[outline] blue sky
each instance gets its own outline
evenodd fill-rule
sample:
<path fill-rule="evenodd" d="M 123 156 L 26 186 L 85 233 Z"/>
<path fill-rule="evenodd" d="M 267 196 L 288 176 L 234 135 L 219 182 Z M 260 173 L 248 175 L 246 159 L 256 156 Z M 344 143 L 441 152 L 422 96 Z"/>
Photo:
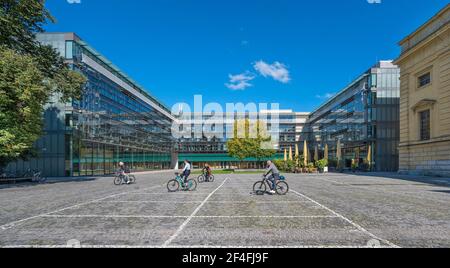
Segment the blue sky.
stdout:
<path fill-rule="evenodd" d="M 73 0 L 47 0 L 47 6 L 58 22 L 45 28 L 49 31 L 75 32 L 169 107 L 178 102 L 192 103 L 194 94 L 202 94 L 204 102 L 233 103 L 280 103 L 281 108 L 299 111 L 311 111 L 325 101 L 328 95 L 339 91 L 360 74 L 371 67 L 378 60 L 395 59 L 399 53 L 398 42 L 430 18 L 447 4 L 448 0 L 381 0 L 381 4 L 369 4 L 367 0 L 325 0 L 321 1 L 287 0 L 83 0 L 78 4 L 70 4 Z"/>

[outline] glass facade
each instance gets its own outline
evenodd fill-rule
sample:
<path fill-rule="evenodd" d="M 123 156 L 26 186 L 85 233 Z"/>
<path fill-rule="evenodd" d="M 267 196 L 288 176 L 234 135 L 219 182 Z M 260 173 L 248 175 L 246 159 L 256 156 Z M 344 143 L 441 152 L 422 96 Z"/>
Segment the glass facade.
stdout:
<path fill-rule="evenodd" d="M 328 147 L 329 159 L 337 159 L 338 142 L 341 147 L 342 159 L 346 168 L 350 168 L 355 163 L 360 164 L 367 160 L 371 160 L 372 169 L 378 171 L 398 171 L 399 117 L 399 99 L 400 95 L 399 88 L 400 82 L 399 78 L 400 72 L 396 66 L 389 62 L 380 62 L 321 107 L 311 114 L 306 130 L 304 138 L 310 141 L 310 149 L 313 155 L 316 146 L 319 150 L 320 158 L 324 157 L 325 147 Z"/>
<path fill-rule="evenodd" d="M 303 142 L 307 140 L 310 160 L 318 151 L 318 158 L 323 158 L 327 146 L 329 159 L 336 159 L 339 144 L 345 168 L 349 168 L 355 163 L 361 163 L 370 159 L 372 169 L 378 171 L 397 171 L 399 159 L 398 147 L 399 141 L 399 69 L 389 61 L 382 61 L 361 76 L 334 97 L 312 113 L 297 113 L 290 110 L 271 110 L 258 113 L 238 112 L 231 114 L 206 114 L 199 118 L 194 113 L 187 116 L 189 123 L 182 126 L 191 134 L 177 140 L 172 135 L 172 123 L 175 119 L 167 108 L 74 34 L 70 33 L 47 33 L 38 35 L 39 42 L 51 45 L 65 57 L 71 68 L 85 75 L 88 80 L 81 100 L 64 103 L 58 102 L 59 96 L 53 96 L 51 101 L 47 104 L 44 116 L 44 136 L 35 143 L 39 157 L 26 161 L 18 161 L 8 166 L 9 171 L 20 173 L 30 168 L 41 170 L 49 177 L 105 175 L 115 171 L 119 162 L 125 162 L 128 167 L 135 171 L 169 169 L 186 159 L 192 161 L 195 167 L 202 167 L 206 163 L 222 168 L 236 167 L 243 163 L 228 156 L 226 143 L 233 135 L 234 120 L 244 118 L 265 120 L 269 122 L 276 116 L 278 126 L 267 124 L 267 133 L 278 138 L 275 148 L 279 151 L 275 158 L 283 158 L 285 152 L 295 151 L 296 146 L 303 155 Z M 263 160 L 247 159 L 243 168 L 263 168 Z M 421 136 L 426 139 L 429 135 L 426 114 L 421 119 Z M 196 136 L 191 130 L 201 128 L 204 135 Z M 186 119 L 178 118 L 180 122 Z"/>
<path fill-rule="evenodd" d="M 190 136 L 179 139 L 178 147 L 180 166 L 182 161 L 187 160 L 191 161 L 195 167 L 202 167 L 207 163 L 216 168 L 233 168 L 237 167 L 246 168 L 261 168 L 265 167 L 265 160 L 247 159 L 242 163 L 238 160 L 228 156 L 226 143 L 228 139 L 233 137 L 233 128 L 235 120 L 246 118 L 252 120 L 259 120 L 269 122 L 275 114 L 268 112 L 252 114 L 244 113 L 229 114 L 225 113 L 220 116 L 224 118 L 217 121 L 217 124 L 213 124 L 209 115 L 203 115 L 201 127 L 204 132 L 213 131 L 205 128 L 214 127 L 218 130 L 224 130 L 224 136 L 209 138 L 205 136 L 201 138 L 196 138 L 192 132 Z M 285 149 L 290 149 L 294 150 L 296 142 L 302 134 L 301 132 L 309 114 L 307 113 L 296 113 L 287 109 L 286 111 L 276 111 L 276 118 L 279 124 L 275 130 L 271 124 L 267 124 L 267 133 L 278 136 L 278 142 L 275 146 L 279 153 L 273 158 L 283 158 Z M 190 114 L 190 123 L 185 123 L 191 130 L 195 128 L 195 114 Z M 219 123 L 223 126 L 218 127 Z M 206 127 L 205 123 L 209 124 Z"/>
<path fill-rule="evenodd" d="M 111 174 L 116 170 L 119 162 L 123 162 L 131 169 L 135 171 L 167 169 L 171 166 L 172 154 L 175 148 L 175 142 L 171 134 L 172 117 L 169 110 L 143 90 L 136 84 L 108 61 L 73 34 L 38 34 L 39 41 L 53 46 L 66 58 L 71 68 L 85 75 L 88 80 L 81 100 L 68 103 L 60 103 L 57 95 L 47 106 L 44 118 L 44 129 L 45 135 L 35 144 L 38 150 L 39 158 L 24 162 L 22 161 L 11 165 L 10 170 L 19 172 L 28 168 L 43 170 L 45 176 L 87 176 Z"/>

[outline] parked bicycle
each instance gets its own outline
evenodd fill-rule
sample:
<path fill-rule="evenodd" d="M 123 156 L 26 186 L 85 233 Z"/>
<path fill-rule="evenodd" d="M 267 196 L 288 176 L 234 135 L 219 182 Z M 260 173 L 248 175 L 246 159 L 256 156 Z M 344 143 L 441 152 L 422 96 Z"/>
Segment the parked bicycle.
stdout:
<path fill-rule="evenodd" d="M 114 179 L 114 183 L 117 187 L 118 186 L 126 184 L 135 184 L 136 182 L 136 178 L 134 175 L 130 174 L 123 173 L 117 172 L 115 175 Z"/>
<path fill-rule="evenodd" d="M 263 175 L 262 180 L 258 182 L 255 183 L 253 187 L 253 191 L 257 194 L 263 194 L 267 193 L 267 188 L 271 189 L 272 185 L 272 182 L 268 177 Z M 284 176 L 280 176 L 280 180 L 276 181 L 275 183 L 276 187 L 275 192 L 279 195 L 286 195 L 289 191 L 289 186 L 287 182 L 286 183 L 285 178 Z"/>
<path fill-rule="evenodd" d="M 26 179 L 30 179 L 32 181 L 30 182 L 39 183 L 44 183 L 46 180 L 46 178 L 42 176 L 42 172 L 38 170 L 36 170 L 28 169 L 27 171 L 20 176 L 20 178 Z"/>
<path fill-rule="evenodd" d="M 35 183 L 45 183 L 47 179 L 47 178 L 42 176 L 42 172 L 38 171 L 31 171 L 31 173 L 29 173 L 31 176 L 31 181 Z"/>
<path fill-rule="evenodd" d="M 214 182 L 215 178 L 213 174 L 209 175 L 206 173 L 204 173 L 197 178 L 197 179 L 199 183 L 210 182 Z"/>
<path fill-rule="evenodd" d="M 189 179 L 185 184 L 184 180 L 180 174 L 181 173 L 175 173 L 176 177 L 175 179 L 169 181 L 167 185 L 167 188 L 169 192 L 175 192 L 180 191 L 180 188 L 183 191 L 195 191 L 197 187 L 197 182 L 193 179 Z"/>
<path fill-rule="evenodd" d="M 17 177 L 16 174 L 3 172 L 3 173 L 0 174 L 0 179 L 16 178 Z"/>
<path fill-rule="evenodd" d="M 4 172 L 0 174 L 0 181 L 5 182 L 14 182 L 12 183 L 21 182 L 45 183 L 47 179 L 47 178 L 42 176 L 42 172 L 38 170 L 34 170 L 28 169 L 28 170 L 23 173 L 24 174 L 10 173 L 6 173 Z"/>

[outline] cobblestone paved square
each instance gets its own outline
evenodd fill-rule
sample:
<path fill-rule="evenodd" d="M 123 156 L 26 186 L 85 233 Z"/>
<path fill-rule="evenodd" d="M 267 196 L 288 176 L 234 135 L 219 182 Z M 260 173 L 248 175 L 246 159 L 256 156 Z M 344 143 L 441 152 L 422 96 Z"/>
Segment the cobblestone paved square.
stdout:
<path fill-rule="evenodd" d="M 174 176 L 172 172 L 137 174 L 138 183 L 130 186 L 113 186 L 112 178 L 104 177 L 80 180 L 51 181 L 46 184 L 36 185 L 32 184 L 0 185 L 0 192 L 0 247 L 65 247 L 76 242 L 85 247 L 295 247 L 450 247 L 450 179 L 403 176 L 395 174 L 360 174 L 286 175 L 291 190 L 287 196 L 256 195 L 252 194 L 252 185 L 259 179 L 259 175 L 218 175 L 213 183 L 200 184 L 196 192 L 168 193 L 165 183 Z"/>

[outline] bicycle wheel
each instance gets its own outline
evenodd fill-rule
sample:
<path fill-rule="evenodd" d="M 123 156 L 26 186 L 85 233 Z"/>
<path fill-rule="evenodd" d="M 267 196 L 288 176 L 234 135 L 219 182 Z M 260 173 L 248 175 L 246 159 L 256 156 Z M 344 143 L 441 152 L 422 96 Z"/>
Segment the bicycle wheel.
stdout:
<path fill-rule="evenodd" d="M 169 192 L 177 192 L 179 190 L 180 186 L 178 181 L 174 179 L 175 180 L 170 180 L 167 185 L 167 188 Z"/>
<path fill-rule="evenodd" d="M 195 191 L 197 187 L 197 182 L 195 180 L 191 179 L 190 180 L 189 179 L 187 183 L 188 187 L 188 191 Z"/>
<path fill-rule="evenodd" d="M 130 184 L 135 184 L 136 182 L 136 177 L 133 175 L 129 175 L 129 178 Z"/>
<path fill-rule="evenodd" d="M 199 183 L 204 183 L 205 181 L 205 176 L 201 175 L 197 178 L 197 179 Z"/>
<path fill-rule="evenodd" d="M 209 178 L 209 182 L 214 182 L 215 178 L 214 175 L 211 175 Z"/>
<path fill-rule="evenodd" d="M 276 185 L 276 191 L 278 195 L 286 195 L 289 191 L 289 186 L 286 182 L 282 181 L 279 181 Z"/>
<path fill-rule="evenodd" d="M 31 182 L 36 183 L 40 183 L 41 178 L 39 174 L 33 174 L 31 177 Z"/>
<path fill-rule="evenodd" d="M 262 194 L 266 193 L 267 187 L 265 183 L 261 181 L 260 182 L 256 182 L 253 187 L 253 189 L 254 193 L 258 194 Z"/>
<path fill-rule="evenodd" d="M 114 179 L 114 185 L 118 186 L 122 184 L 122 178 L 120 176 L 116 176 Z"/>

